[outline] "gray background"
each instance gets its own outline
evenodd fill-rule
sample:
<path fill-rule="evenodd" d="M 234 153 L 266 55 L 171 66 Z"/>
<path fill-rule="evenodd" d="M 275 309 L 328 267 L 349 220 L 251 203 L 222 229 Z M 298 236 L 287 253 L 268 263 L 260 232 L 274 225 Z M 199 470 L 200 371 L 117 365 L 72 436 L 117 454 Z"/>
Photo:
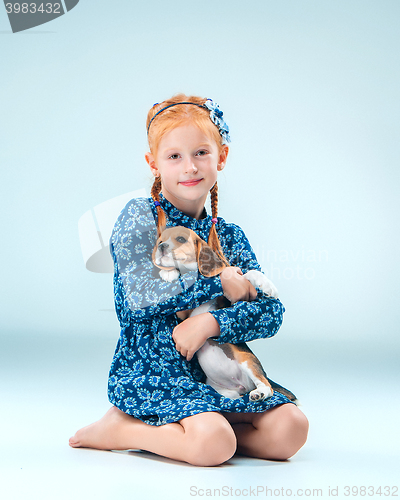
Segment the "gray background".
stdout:
<path fill-rule="evenodd" d="M 0 324 L 2 345 L 2 382 L 10 411 L 7 422 L 23 428 L 26 414 L 37 431 L 17 433 L 18 447 L 12 432 L 6 441 L 14 451 L 29 441 L 33 451 L 43 449 L 43 434 L 52 429 L 53 442 L 63 447 L 74 430 L 100 417 L 108 407 L 106 396 L 107 371 L 119 332 L 113 308 L 112 277 L 86 271 L 80 250 L 77 223 L 82 214 L 96 205 L 121 194 L 144 187 L 149 192 L 151 176 L 143 155 L 146 151 L 145 117 L 150 106 L 180 91 L 210 97 L 220 104 L 231 130 L 232 144 L 226 169 L 219 177 L 219 215 L 243 227 L 266 273 L 275 281 L 287 310 L 281 330 L 274 339 L 253 344 L 271 376 L 292 389 L 299 397 L 312 424 L 309 445 L 292 460 L 291 467 L 307 461 L 311 480 L 317 474 L 325 488 L 345 480 L 358 462 L 358 485 L 377 474 L 395 482 L 389 465 L 377 467 L 384 460 L 398 459 L 399 438 L 395 418 L 399 405 L 397 393 L 399 339 L 398 279 L 399 215 L 399 2 L 307 0 L 232 2 L 81 1 L 71 12 L 50 23 L 13 35 L 4 9 L 0 14 L 1 101 L 0 120 L 1 277 L 3 290 Z M 17 451 L 9 464 L 17 481 L 22 458 L 31 455 Z M 72 462 L 87 452 L 89 465 L 96 452 L 65 449 Z M 176 495 L 167 473 L 167 485 L 158 491 Z M 309 477 L 299 469 L 289 477 Z M 78 467 L 68 474 L 85 474 Z"/>

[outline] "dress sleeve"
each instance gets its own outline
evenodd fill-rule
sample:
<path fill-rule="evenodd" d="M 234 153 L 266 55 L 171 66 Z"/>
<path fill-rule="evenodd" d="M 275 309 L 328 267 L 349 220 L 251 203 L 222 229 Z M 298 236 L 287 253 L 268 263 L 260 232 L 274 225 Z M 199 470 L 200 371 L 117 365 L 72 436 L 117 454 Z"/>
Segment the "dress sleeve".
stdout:
<path fill-rule="evenodd" d="M 153 264 L 152 257 L 153 248 L 157 240 L 157 231 L 156 222 L 148 200 L 144 198 L 137 198 L 128 203 L 118 218 L 113 230 L 110 242 L 110 248 L 114 263 L 114 292 L 116 311 L 121 323 L 124 327 L 132 319 L 148 319 L 156 315 L 167 315 L 182 310 L 191 309 L 218 296 L 223 294 L 223 290 L 220 277 L 206 278 L 196 271 L 192 271 L 181 275 L 178 279 L 168 282 L 160 278 L 159 273 L 160 269 Z"/>
<path fill-rule="evenodd" d="M 229 307 L 210 312 L 216 319 L 220 327 L 220 335 L 212 339 L 220 343 L 239 343 L 272 336 L 276 334 L 282 324 L 285 308 L 279 300 L 268 296 L 257 287 L 257 298 L 252 301 L 238 301 Z M 230 224 L 226 228 L 227 234 L 225 238 L 230 250 L 224 249 L 225 255 L 229 255 L 230 264 L 240 268 L 244 275 L 247 271 L 254 270 L 262 271 L 250 243 L 242 230 L 238 225 Z"/>

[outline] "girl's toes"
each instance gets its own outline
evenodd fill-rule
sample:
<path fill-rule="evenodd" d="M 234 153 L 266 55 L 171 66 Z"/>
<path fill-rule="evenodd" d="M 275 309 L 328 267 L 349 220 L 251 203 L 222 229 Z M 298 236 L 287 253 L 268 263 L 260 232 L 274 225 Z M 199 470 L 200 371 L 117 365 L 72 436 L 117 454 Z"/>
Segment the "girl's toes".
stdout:
<path fill-rule="evenodd" d="M 80 447 L 81 445 L 79 441 L 76 437 L 77 436 L 74 436 L 69 439 L 69 445 L 72 447 Z"/>

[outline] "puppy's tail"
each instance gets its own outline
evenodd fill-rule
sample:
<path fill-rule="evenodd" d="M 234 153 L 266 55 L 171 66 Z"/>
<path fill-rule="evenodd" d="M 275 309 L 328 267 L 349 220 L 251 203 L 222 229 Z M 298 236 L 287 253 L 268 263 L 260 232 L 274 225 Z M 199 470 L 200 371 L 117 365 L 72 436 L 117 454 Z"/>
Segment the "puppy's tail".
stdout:
<path fill-rule="evenodd" d="M 269 378 L 267 376 L 269 383 L 270 383 L 273 390 L 278 392 L 284 395 L 285 396 L 292 402 L 298 406 L 301 406 L 301 403 L 293 393 L 287 389 L 273 381 Z"/>

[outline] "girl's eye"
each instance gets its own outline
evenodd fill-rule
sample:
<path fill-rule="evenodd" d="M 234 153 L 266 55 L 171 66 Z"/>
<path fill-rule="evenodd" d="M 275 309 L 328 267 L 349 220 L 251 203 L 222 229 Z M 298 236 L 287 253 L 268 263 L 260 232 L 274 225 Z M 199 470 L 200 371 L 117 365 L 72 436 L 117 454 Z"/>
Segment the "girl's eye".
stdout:
<path fill-rule="evenodd" d="M 200 156 L 203 156 L 209 153 L 205 150 L 201 150 L 196 153 L 196 154 Z"/>
<path fill-rule="evenodd" d="M 173 160 L 178 158 L 180 156 L 177 154 L 173 154 L 168 157 Z"/>

